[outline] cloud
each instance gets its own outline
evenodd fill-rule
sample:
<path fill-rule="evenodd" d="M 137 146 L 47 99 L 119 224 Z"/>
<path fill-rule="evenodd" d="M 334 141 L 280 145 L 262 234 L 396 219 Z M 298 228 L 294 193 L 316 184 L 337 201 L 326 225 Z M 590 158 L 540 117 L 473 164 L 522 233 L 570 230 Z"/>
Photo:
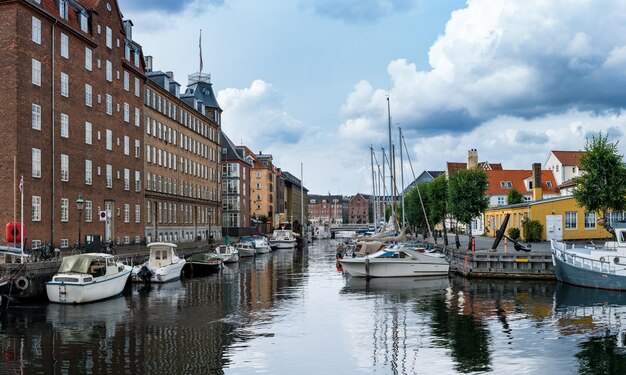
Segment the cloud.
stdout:
<path fill-rule="evenodd" d="M 178 13 L 183 11 L 190 6 L 200 7 L 215 6 L 220 6 L 224 5 L 224 0 L 120 0 L 121 9 L 149 11 L 155 11 L 165 13 Z"/>
<path fill-rule="evenodd" d="M 409 11 L 417 7 L 419 2 L 416 0 L 343 0 L 339 1 L 335 0 L 308 0 L 302 4 L 306 8 L 311 8 L 317 15 L 328 18 L 357 24 L 373 22 L 391 14 Z"/>
<path fill-rule="evenodd" d="M 257 148 L 261 149 L 282 144 L 296 144 L 307 130 L 303 124 L 283 110 L 283 97 L 272 85 L 262 80 L 256 80 L 247 88 L 240 89 L 234 88 L 229 88 L 219 91 L 217 99 L 221 107 L 224 111 L 222 116 L 224 129 L 228 136 L 237 144 L 243 143 L 253 149 Z"/>
<path fill-rule="evenodd" d="M 390 62 L 387 69 L 391 85 L 389 92 L 393 121 L 422 135 L 431 136 L 439 134 L 468 132 L 484 123 L 501 116 L 525 119 L 535 119 L 572 110 L 599 113 L 624 107 L 624 88 L 626 84 L 626 26 L 620 16 L 626 12 L 626 3 L 618 0 L 609 1 L 600 9 L 591 1 L 557 1 L 529 0 L 522 3 L 505 0 L 473 0 L 463 9 L 453 12 L 444 32 L 431 47 L 429 53 L 429 70 L 419 70 L 415 64 L 401 58 Z M 342 108 L 343 128 L 356 121 L 377 123 L 386 113 L 385 91 L 372 87 L 368 82 L 359 82 L 348 96 Z M 530 140 L 531 133 L 520 133 L 519 138 Z M 534 136 L 533 142 L 545 143 L 544 139 Z"/>
<path fill-rule="evenodd" d="M 529 132 L 522 130 L 518 131 L 515 137 L 515 141 L 522 144 L 527 144 L 531 143 L 540 144 L 544 144 L 548 142 L 548 136 L 544 133 Z"/>

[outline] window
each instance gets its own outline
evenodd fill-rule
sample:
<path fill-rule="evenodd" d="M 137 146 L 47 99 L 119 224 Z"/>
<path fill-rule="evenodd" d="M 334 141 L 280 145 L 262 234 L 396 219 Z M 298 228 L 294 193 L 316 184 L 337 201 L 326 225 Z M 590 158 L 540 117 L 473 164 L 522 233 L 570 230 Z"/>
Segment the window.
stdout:
<path fill-rule="evenodd" d="M 141 190 L 141 175 L 140 171 L 135 171 L 135 190 L 136 192 L 140 192 Z"/>
<path fill-rule="evenodd" d="M 92 71 L 92 51 L 90 48 L 86 47 L 85 48 L 85 69 L 89 71 Z"/>
<path fill-rule="evenodd" d="M 61 154 L 61 181 L 65 182 L 69 181 L 69 156 L 64 154 Z"/>
<path fill-rule="evenodd" d="M 85 223 L 86 222 L 92 222 L 92 218 L 93 206 L 92 201 L 88 200 L 86 200 L 84 206 Z"/>
<path fill-rule="evenodd" d="M 106 166 L 106 187 L 108 188 L 112 188 L 112 180 L 113 174 L 112 169 L 112 165 L 108 164 Z"/>
<path fill-rule="evenodd" d="M 85 84 L 85 105 L 89 107 L 92 107 L 93 100 L 92 99 L 92 86 L 88 84 Z"/>
<path fill-rule="evenodd" d="M 577 212 L 573 212 L 569 211 L 570 212 L 565 212 L 565 228 L 568 229 L 576 229 L 577 227 Z"/>
<path fill-rule="evenodd" d="M 92 185 L 92 161 L 90 160 L 85 160 L 85 184 L 88 185 Z"/>
<path fill-rule="evenodd" d="M 64 138 L 69 138 L 69 116 L 66 114 L 62 113 L 60 117 L 60 127 L 61 137 Z"/>
<path fill-rule="evenodd" d="M 140 218 L 141 206 L 139 205 L 135 205 L 135 223 L 140 223 Z"/>
<path fill-rule="evenodd" d="M 130 191 L 130 170 L 127 168 L 125 168 L 124 171 L 124 190 L 126 191 Z"/>
<path fill-rule="evenodd" d="M 551 181 L 546 181 L 546 184 L 547 188 L 552 188 L 552 184 Z"/>
<path fill-rule="evenodd" d="M 151 163 L 152 158 L 151 157 L 151 147 L 148 143 L 148 145 L 146 145 L 146 159 L 147 163 Z"/>
<path fill-rule="evenodd" d="M 69 15 L 68 8 L 68 0 L 59 0 L 59 13 L 60 17 L 67 20 Z"/>
<path fill-rule="evenodd" d="M 68 222 L 69 218 L 69 200 L 66 198 L 61 198 L 61 221 L 64 222 Z"/>
<path fill-rule="evenodd" d="M 112 63 L 108 60 L 106 60 L 106 80 L 110 82 L 112 82 Z"/>
<path fill-rule="evenodd" d="M 138 127 L 140 126 L 140 110 L 139 108 L 135 108 L 135 126 Z"/>
<path fill-rule="evenodd" d="M 69 95 L 69 78 L 68 74 L 64 73 L 61 73 L 60 77 L 61 79 L 61 95 L 65 97 L 68 97 Z"/>
<path fill-rule="evenodd" d="M 134 85 L 135 83 L 134 89 L 134 93 L 136 97 L 140 97 L 140 80 L 138 78 L 134 78 Z"/>
<path fill-rule="evenodd" d="M 85 122 L 85 143 L 91 145 L 92 143 L 92 124 L 88 122 Z"/>
<path fill-rule="evenodd" d="M 129 73 L 126 71 L 123 72 L 124 76 L 124 82 L 123 80 L 124 85 L 124 89 L 125 91 L 129 91 L 130 89 L 130 80 Z"/>
<path fill-rule="evenodd" d="M 34 85 L 41 86 L 41 62 L 37 60 L 33 59 L 32 60 L 32 82 Z"/>
<path fill-rule="evenodd" d="M 32 17 L 32 41 L 37 44 L 41 44 L 41 20 L 35 17 Z"/>
<path fill-rule="evenodd" d="M 129 223 L 130 221 L 130 205 L 128 204 L 124 204 L 124 221 L 125 223 Z"/>
<path fill-rule="evenodd" d="M 79 13 L 78 16 L 80 24 L 81 30 L 86 33 L 88 32 L 88 18 L 87 14 L 83 13 Z"/>
<path fill-rule="evenodd" d="M 585 212 L 584 215 L 584 228 L 587 229 L 595 229 L 596 227 L 596 216 L 595 212 Z"/>
<path fill-rule="evenodd" d="M 108 150 L 112 150 L 112 131 L 108 129 L 106 129 L 106 149 Z"/>
<path fill-rule="evenodd" d="M 131 120 L 129 120 L 130 112 L 129 104 L 128 103 L 124 103 L 124 122 L 128 122 L 127 123 Z"/>
<path fill-rule="evenodd" d="M 41 130 L 41 106 L 38 105 L 33 103 L 32 106 L 32 116 L 31 123 L 32 129 L 39 130 Z"/>
<path fill-rule="evenodd" d="M 510 181 L 502 181 L 500 182 L 501 188 L 512 188 L 512 182 Z"/>
<path fill-rule="evenodd" d="M 106 94 L 106 112 L 108 115 L 112 115 L 112 96 L 108 94 Z"/>
<path fill-rule="evenodd" d="M 106 47 L 110 49 L 112 48 L 112 29 L 107 26 L 105 30 L 106 34 Z"/>
<path fill-rule="evenodd" d="M 39 149 L 33 148 L 32 151 L 32 177 L 41 178 L 41 150 Z"/>
<path fill-rule="evenodd" d="M 32 221 L 41 221 L 41 197 L 39 196 L 32 196 L 32 215 L 31 217 Z"/>
<path fill-rule="evenodd" d="M 61 57 L 68 58 L 69 58 L 69 40 L 67 35 L 63 33 L 61 33 L 60 46 L 61 50 L 60 51 Z"/>

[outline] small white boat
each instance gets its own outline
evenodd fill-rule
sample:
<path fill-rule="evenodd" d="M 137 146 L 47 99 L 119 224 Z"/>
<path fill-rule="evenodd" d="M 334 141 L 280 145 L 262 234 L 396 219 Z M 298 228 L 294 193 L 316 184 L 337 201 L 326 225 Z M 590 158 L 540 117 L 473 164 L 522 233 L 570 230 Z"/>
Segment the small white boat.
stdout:
<path fill-rule="evenodd" d="M 269 241 L 270 247 L 278 249 L 290 249 L 295 248 L 296 244 L 296 238 L 294 234 L 291 230 L 274 230 L 274 231 Z"/>
<path fill-rule="evenodd" d="M 256 254 L 262 254 L 267 253 L 271 251 L 271 248 L 269 243 L 266 237 L 262 236 L 255 236 L 253 237 L 254 241 L 254 245 L 256 252 Z"/>
<path fill-rule="evenodd" d="M 552 258 L 556 277 L 560 281 L 579 286 L 604 289 L 619 290 L 626 290 L 626 228 L 615 228 L 616 241 L 608 241 L 602 246 L 581 246 L 569 245 L 561 241 L 551 240 Z"/>
<path fill-rule="evenodd" d="M 396 247 L 394 248 L 384 248 L 368 255 L 357 257 L 349 257 L 338 260 L 344 270 L 352 276 L 359 277 L 405 277 L 428 276 L 447 275 L 449 271 L 449 264 L 445 259 L 418 252 L 407 248 Z"/>
<path fill-rule="evenodd" d="M 235 248 L 238 252 L 240 257 L 250 257 L 255 255 L 255 249 L 252 243 L 246 242 L 239 242 L 235 244 Z"/>
<path fill-rule="evenodd" d="M 155 282 L 162 283 L 176 280 L 180 278 L 182 270 L 186 263 L 185 259 L 178 256 L 176 252 L 177 245 L 172 243 L 153 242 L 147 245 L 150 251 L 149 259 L 143 264 L 133 267 L 131 275 L 133 281 L 138 282 Z"/>
<path fill-rule="evenodd" d="M 123 289 L 131 272 L 131 267 L 115 260 L 113 255 L 101 253 L 88 253 L 64 257 L 58 272 L 53 276 L 52 280 L 46 283 L 46 290 L 48 298 L 51 302 L 77 304 L 98 301 L 118 295 Z"/>
<path fill-rule="evenodd" d="M 220 245 L 215 248 L 213 256 L 222 259 L 223 263 L 227 264 L 230 263 L 235 263 L 239 261 L 239 253 L 237 249 L 233 246 L 229 245 Z"/>

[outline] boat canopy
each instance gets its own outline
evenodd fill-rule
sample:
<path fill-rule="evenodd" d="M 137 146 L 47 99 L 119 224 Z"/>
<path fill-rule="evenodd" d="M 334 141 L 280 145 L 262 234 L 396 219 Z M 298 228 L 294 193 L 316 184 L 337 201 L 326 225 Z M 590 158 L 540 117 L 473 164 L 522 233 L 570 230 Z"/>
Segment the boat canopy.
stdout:
<path fill-rule="evenodd" d="M 89 268 L 93 261 L 104 261 L 104 255 L 107 254 L 87 253 L 89 254 L 84 254 L 69 256 L 64 257 L 60 267 L 57 273 L 89 273 Z"/>
<path fill-rule="evenodd" d="M 385 244 L 381 242 L 376 241 L 373 241 L 369 242 L 359 242 L 357 245 L 357 255 L 369 255 L 374 253 L 378 251 L 383 248 L 384 248 Z"/>

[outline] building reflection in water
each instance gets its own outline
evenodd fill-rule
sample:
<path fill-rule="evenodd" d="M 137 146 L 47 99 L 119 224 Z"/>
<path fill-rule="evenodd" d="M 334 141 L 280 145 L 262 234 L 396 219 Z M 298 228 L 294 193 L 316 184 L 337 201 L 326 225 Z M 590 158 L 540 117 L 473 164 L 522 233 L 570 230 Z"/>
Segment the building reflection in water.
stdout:
<path fill-rule="evenodd" d="M 302 252 L 286 251 L 281 254 L 266 254 L 226 268 L 221 274 L 195 279 L 189 279 L 161 285 L 153 284 L 149 289 L 139 285 L 131 285 L 121 297 L 93 304 L 79 305 L 36 304 L 31 306 L 13 306 L 2 314 L 0 321 L 0 350 L 4 358 L 0 363 L 0 373 L 93 373 L 203 373 L 220 374 L 229 362 L 228 351 L 255 337 L 249 331 L 251 324 L 260 324 L 271 319 L 276 302 L 285 298 L 295 298 L 288 292 L 301 282 L 306 265 Z M 301 275 L 297 277 L 284 277 L 284 275 Z"/>

